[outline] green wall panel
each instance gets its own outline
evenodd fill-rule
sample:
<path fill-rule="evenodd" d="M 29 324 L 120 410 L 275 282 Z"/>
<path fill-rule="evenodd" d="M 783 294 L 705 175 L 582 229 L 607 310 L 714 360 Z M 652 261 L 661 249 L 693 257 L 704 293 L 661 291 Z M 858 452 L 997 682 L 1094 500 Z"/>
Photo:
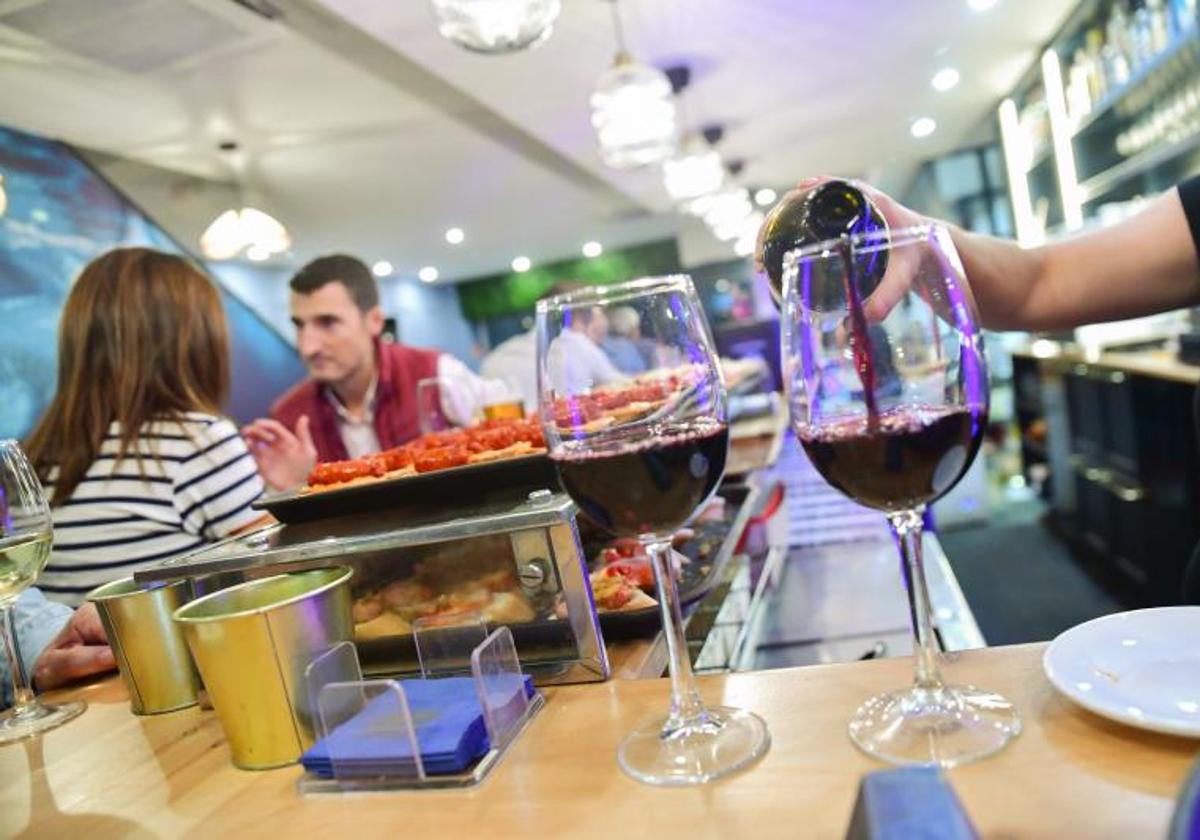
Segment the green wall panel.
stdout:
<path fill-rule="evenodd" d="M 500 274 L 463 282 L 457 285 L 463 314 L 471 321 L 482 321 L 493 317 L 533 311 L 535 302 L 559 281 L 577 281 L 584 284 L 605 285 L 624 281 L 643 276 L 666 274 L 681 271 L 677 243 L 672 239 L 607 252 L 596 258 L 561 261 L 533 267 L 528 272 Z"/>

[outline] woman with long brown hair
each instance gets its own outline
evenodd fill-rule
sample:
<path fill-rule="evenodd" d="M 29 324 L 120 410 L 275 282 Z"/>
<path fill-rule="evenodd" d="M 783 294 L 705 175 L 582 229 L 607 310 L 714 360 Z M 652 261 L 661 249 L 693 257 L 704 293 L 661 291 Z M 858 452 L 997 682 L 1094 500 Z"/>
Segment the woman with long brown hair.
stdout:
<path fill-rule="evenodd" d="M 226 320 L 217 289 L 200 271 L 180 257 L 144 248 L 119 248 L 88 263 L 72 288 L 62 312 L 58 346 L 58 385 L 56 395 L 26 442 L 27 451 L 50 495 L 55 532 L 53 555 L 38 585 L 52 598 L 75 605 L 95 586 L 257 524 L 263 516 L 249 506 L 264 490 L 256 466 L 233 423 L 219 414 L 228 392 L 230 363 Z"/>

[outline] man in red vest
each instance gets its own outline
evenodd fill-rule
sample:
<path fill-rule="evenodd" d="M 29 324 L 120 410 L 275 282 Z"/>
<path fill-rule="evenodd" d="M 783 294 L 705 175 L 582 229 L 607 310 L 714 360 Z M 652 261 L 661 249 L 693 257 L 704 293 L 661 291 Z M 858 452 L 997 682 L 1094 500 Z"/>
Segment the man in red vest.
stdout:
<path fill-rule="evenodd" d="M 457 359 L 439 351 L 415 348 L 380 338 L 384 323 L 376 280 L 364 263 L 352 256 L 330 255 L 308 262 L 291 280 L 290 314 L 297 331 L 297 347 L 311 377 L 293 387 L 273 404 L 269 419 L 258 419 L 242 430 L 266 483 L 278 489 L 299 486 L 315 463 L 359 457 L 402 444 L 420 434 L 416 394 L 418 381 L 437 376 L 459 393 L 448 395 L 443 386 L 442 405 L 448 414 L 463 413 L 450 419 L 460 422 L 469 421 L 471 409 L 483 401 L 488 386 Z"/>

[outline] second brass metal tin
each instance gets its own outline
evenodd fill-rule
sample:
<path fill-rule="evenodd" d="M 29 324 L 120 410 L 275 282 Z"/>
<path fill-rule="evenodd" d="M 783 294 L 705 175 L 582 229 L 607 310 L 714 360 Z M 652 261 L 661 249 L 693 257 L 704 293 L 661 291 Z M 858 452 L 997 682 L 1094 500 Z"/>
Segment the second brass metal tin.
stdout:
<path fill-rule="evenodd" d="M 151 715 L 173 711 L 195 705 L 201 684 L 181 632 L 172 619 L 173 613 L 193 598 L 190 580 L 144 585 L 138 584 L 130 577 L 108 583 L 88 593 L 87 599 L 95 604 L 130 697 L 132 711 L 139 715 Z"/>

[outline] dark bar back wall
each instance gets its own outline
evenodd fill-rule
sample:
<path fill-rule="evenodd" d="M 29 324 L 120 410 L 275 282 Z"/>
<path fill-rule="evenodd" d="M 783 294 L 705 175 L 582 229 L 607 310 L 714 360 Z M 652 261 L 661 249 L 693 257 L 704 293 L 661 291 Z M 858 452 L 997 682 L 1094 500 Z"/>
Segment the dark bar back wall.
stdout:
<path fill-rule="evenodd" d="M 187 252 L 66 146 L 0 126 L 0 167 L 8 200 L 8 210 L 0 219 L 0 438 L 26 435 L 51 398 L 56 384 L 56 344 L 59 315 L 70 285 L 87 261 L 117 245 L 144 245 L 176 253 Z M 272 400 L 306 373 L 292 346 L 219 283 L 230 325 L 234 366 L 229 415 L 242 422 L 264 414 Z"/>

